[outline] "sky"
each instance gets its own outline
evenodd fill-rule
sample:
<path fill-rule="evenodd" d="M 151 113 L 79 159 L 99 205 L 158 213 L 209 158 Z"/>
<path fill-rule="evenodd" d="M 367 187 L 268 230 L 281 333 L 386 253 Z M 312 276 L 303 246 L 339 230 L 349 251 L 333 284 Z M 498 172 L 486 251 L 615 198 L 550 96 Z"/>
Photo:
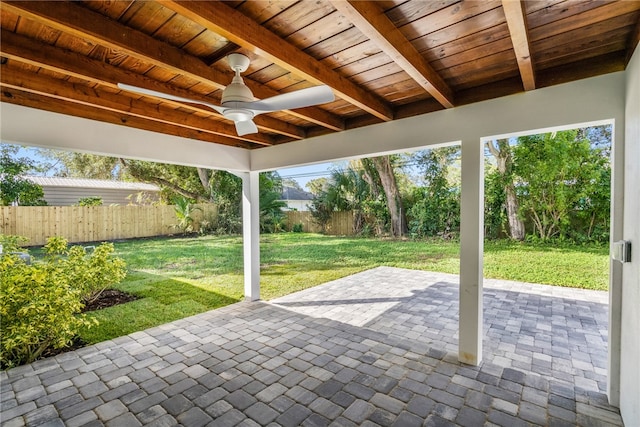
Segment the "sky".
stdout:
<path fill-rule="evenodd" d="M 330 177 L 332 166 L 335 166 L 335 163 L 324 163 L 284 169 L 279 169 L 278 172 L 281 178 L 290 178 L 295 180 L 304 189 L 308 191 L 306 184 L 311 180 L 322 177 Z"/>

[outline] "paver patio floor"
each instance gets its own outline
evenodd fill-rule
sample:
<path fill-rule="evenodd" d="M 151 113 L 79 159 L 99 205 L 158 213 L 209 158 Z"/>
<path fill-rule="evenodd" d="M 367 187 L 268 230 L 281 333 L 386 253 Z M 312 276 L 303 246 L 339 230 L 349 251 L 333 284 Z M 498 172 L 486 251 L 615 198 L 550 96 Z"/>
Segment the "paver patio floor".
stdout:
<path fill-rule="evenodd" d="M 446 274 L 380 267 L 272 301 L 236 304 L 0 373 L 2 425 L 93 426 L 177 425 L 192 426 L 278 426 L 368 425 L 427 426 L 622 425 L 618 411 L 607 404 L 606 394 L 607 293 L 486 279 L 484 360 L 478 368 L 457 362 L 458 276 Z"/>

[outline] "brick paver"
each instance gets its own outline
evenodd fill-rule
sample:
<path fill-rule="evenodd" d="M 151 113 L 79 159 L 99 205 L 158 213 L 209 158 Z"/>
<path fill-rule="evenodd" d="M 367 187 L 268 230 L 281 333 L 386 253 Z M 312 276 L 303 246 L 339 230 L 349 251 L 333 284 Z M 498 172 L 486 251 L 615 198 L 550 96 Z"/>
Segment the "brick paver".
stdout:
<path fill-rule="evenodd" d="M 308 425 L 510 425 L 622 425 L 618 410 L 606 404 L 607 293 L 601 292 L 485 279 L 485 321 L 484 362 L 477 368 L 457 362 L 458 277 L 454 275 L 381 267 L 268 302 L 243 302 L 0 373 L 1 425 L 203 425 L 220 426 L 253 425 L 287 426 Z"/>

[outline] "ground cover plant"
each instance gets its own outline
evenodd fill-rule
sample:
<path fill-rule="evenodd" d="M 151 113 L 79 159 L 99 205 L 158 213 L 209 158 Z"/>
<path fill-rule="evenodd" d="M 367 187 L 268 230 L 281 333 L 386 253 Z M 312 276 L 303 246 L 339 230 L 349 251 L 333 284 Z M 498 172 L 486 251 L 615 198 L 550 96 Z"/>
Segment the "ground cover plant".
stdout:
<path fill-rule="evenodd" d="M 158 238 L 115 243 L 116 253 L 128 263 L 129 275 L 116 288 L 140 297 L 138 300 L 86 314 L 99 321 L 99 326 L 81 330 L 81 338 L 90 343 L 99 342 L 243 300 L 242 237 L 216 236 L 204 236 L 191 238 Z M 304 233 L 264 234 L 261 239 L 261 297 L 265 301 L 381 265 L 458 274 L 459 270 L 459 243 L 454 241 L 432 240 L 394 240 L 336 237 Z M 608 282 L 608 251 L 606 247 L 595 245 L 580 246 L 500 241 L 485 243 L 485 277 L 604 290 Z"/>

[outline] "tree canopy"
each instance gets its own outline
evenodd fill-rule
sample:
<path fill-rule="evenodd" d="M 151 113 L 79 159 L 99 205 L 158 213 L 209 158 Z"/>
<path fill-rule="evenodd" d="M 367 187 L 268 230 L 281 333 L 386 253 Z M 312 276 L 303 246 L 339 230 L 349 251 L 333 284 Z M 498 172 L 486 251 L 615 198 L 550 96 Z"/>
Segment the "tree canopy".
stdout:
<path fill-rule="evenodd" d="M 485 179 L 485 232 L 488 238 L 536 239 L 545 240 L 558 239 L 578 242 L 593 241 L 606 242 L 608 238 L 611 172 L 609 162 L 611 130 L 608 126 L 595 127 L 492 141 L 488 143 Z M 393 209 L 406 215 L 409 233 L 415 237 L 437 237 L 454 238 L 459 234 L 460 220 L 460 147 L 446 147 L 387 157 L 389 165 L 381 167 L 380 158 L 351 161 L 347 168 L 335 169 L 330 178 L 320 178 L 310 181 L 308 186 L 315 197 L 312 203 L 312 212 L 319 224 L 326 223 L 334 210 L 353 210 L 355 232 L 365 234 L 371 233 L 397 236 L 392 219 Z M 398 189 L 394 197 L 396 209 L 389 205 L 389 193 L 384 191 L 380 172 L 389 178 L 389 170 Z"/>
<path fill-rule="evenodd" d="M 45 205 L 44 194 L 42 187 L 28 180 L 24 176 L 35 169 L 35 165 L 33 161 L 26 157 L 18 157 L 20 147 L 15 145 L 5 144 L 0 145 L 0 203 L 5 206 L 15 204 L 27 206 L 38 205 Z"/>

